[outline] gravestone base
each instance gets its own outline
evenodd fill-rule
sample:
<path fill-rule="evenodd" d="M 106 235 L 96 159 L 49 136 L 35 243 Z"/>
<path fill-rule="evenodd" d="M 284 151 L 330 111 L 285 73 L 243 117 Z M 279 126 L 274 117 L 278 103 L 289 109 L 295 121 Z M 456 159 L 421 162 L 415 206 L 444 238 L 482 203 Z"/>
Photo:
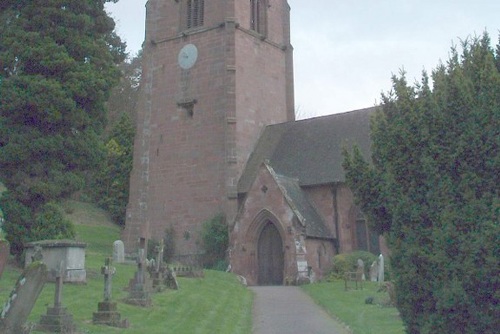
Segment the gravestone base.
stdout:
<path fill-rule="evenodd" d="M 159 292 L 163 290 L 163 274 L 160 270 L 160 272 L 155 272 L 151 273 L 152 287 L 154 291 Z"/>
<path fill-rule="evenodd" d="M 75 326 L 73 322 L 73 316 L 66 311 L 68 310 L 64 307 L 47 307 L 47 315 L 42 315 L 39 323 L 36 328 L 37 331 L 52 333 L 75 333 Z"/>
<path fill-rule="evenodd" d="M 147 289 L 143 286 L 135 286 L 129 290 L 129 296 L 124 301 L 128 304 L 140 306 L 147 307 L 151 306 L 152 304 L 150 293 L 148 289 Z"/>
<path fill-rule="evenodd" d="M 116 302 L 104 302 L 98 302 L 98 311 L 93 313 L 93 324 L 98 324 L 116 327 L 124 328 L 128 328 L 129 324 L 127 319 L 121 320 L 121 314 L 117 310 L 117 306 Z"/>

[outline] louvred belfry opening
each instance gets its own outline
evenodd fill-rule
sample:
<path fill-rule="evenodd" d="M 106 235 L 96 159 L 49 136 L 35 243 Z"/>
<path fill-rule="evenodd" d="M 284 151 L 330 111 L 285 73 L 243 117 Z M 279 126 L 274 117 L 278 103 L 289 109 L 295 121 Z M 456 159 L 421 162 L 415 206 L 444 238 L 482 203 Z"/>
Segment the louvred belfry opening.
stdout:
<path fill-rule="evenodd" d="M 203 26 L 204 22 L 204 0 L 188 0 L 187 11 L 187 28 L 191 28 L 201 26 Z"/>

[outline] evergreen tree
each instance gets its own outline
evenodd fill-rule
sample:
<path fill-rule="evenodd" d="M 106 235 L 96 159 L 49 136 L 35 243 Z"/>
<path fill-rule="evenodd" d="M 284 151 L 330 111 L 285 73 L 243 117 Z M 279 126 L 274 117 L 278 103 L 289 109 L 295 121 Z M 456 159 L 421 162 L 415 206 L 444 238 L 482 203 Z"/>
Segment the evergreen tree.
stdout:
<path fill-rule="evenodd" d="M 487 33 L 481 37 L 463 41 L 461 54 L 453 47 L 447 64 L 442 64 L 432 73 L 433 89 L 425 72 L 421 84 L 409 86 L 403 73 L 393 79 L 393 91 L 382 96 L 383 105 L 372 121 L 372 163 L 364 161 L 358 149 L 347 155 L 344 164 L 348 181 L 359 203 L 375 229 L 384 233 L 391 252 L 391 262 L 397 293 L 398 308 L 409 333 L 500 333 L 500 78 L 499 65 L 500 55 L 491 48 Z"/>
<path fill-rule="evenodd" d="M 99 171 L 96 175 L 94 189 L 97 202 L 101 207 L 109 212 L 114 222 L 120 225 L 125 225 L 125 219 L 126 207 L 128 203 L 130 172 L 131 173 L 133 162 L 133 144 L 135 128 L 127 113 L 123 113 L 119 121 L 112 129 L 106 145 L 107 156 Z"/>
<path fill-rule="evenodd" d="M 114 23 L 104 10 L 104 4 L 108 0 L 3 0 L 0 6 L 0 137 L 0 180 L 8 189 L 0 201 L 6 217 L 5 228 L 14 253 L 21 252 L 23 242 L 38 239 L 32 226 L 37 221 L 44 221 L 58 215 L 52 214 L 39 218 L 40 214 L 53 211 L 54 207 L 43 208 L 47 204 L 82 188 L 86 171 L 93 170 L 104 157 L 105 151 L 99 136 L 106 124 L 105 103 L 112 87 L 120 77 L 116 64 L 123 60 L 125 46 L 114 32 Z"/>
<path fill-rule="evenodd" d="M 136 110 L 142 71 L 142 50 L 136 56 L 123 62 L 118 66 L 122 74 L 120 82 L 114 87 L 108 100 L 109 122 L 106 132 L 106 145 L 107 157 L 101 165 L 92 185 L 93 193 L 97 202 L 101 207 L 109 212 L 114 222 L 124 226 L 126 209 L 128 202 L 130 173 L 132 169 L 135 126 Z"/>

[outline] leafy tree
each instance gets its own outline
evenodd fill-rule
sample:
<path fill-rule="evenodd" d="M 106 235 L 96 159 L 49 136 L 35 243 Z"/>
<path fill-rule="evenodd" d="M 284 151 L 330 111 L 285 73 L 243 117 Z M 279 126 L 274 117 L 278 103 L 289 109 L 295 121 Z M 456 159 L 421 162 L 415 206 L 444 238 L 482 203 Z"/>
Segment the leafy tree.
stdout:
<path fill-rule="evenodd" d="M 228 247 L 229 239 L 228 227 L 224 215 L 219 214 L 214 217 L 203 224 L 202 237 L 206 257 L 205 261 L 207 267 L 211 268 L 224 270 L 227 266 L 226 251 Z"/>
<path fill-rule="evenodd" d="M 391 251 L 391 262 L 396 286 L 398 307 L 409 333 L 496 333 L 500 331 L 500 135 L 500 54 L 491 48 L 489 36 L 485 33 L 481 38 L 468 39 L 462 43 L 461 54 L 453 47 L 447 64 L 441 64 L 432 72 L 433 89 L 425 72 L 420 84 L 408 85 L 403 74 L 393 77 L 393 91 L 382 96 L 383 105 L 372 121 L 372 162 L 366 162 L 356 148 L 351 154 L 346 152 L 345 167 L 348 181 L 359 203 L 376 230 L 384 232 Z"/>
<path fill-rule="evenodd" d="M 115 64 L 123 60 L 125 46 L 113 31 L 114 23 L 104 10 L 105 0 L 3 0 L 0 6 L 0 137 L 0 180 L 8 189 L 0 201 L 6 217 L 5 229 L 14 253 L 22 251 L 22 241 L 32 239 L 32 225 L 45 204 L 68 195 L 83 187 L 86 171 L 93 170 L 104 157 L 104 148 L 99 136 L 106 124 L 106 112 L 105 103 L 112 87 L 120 76 Z"/>
<path fill-rule="evenodd" d="M 113 89 L 108 102 L 109 118 L 109 124 L 105 132 L 107 157 L 101 165 L 92 184 L 93 192 L 97 202 L 101 207 L 109 212 L 114 222 L 120 225 L 124 225 L 129 192 L 129 182 L 133 159 L 133 144 L 135 124 L 131 121 L 136 118 L 136 109 L 142 71 L 142 50 L 136 56 L 119 64 L 119 68 L 122 74 L 120 81 Z"/>
<path fill-rule="evenodd" d="M 121 78 L 119 83 L 112 89 L 110 97 L 107 104 L 109 112 L 108 120 L 109 120 L 108 130 L 112 129 L 121 119 L 122 114 L 126 113 L 133 122 L 136 118 L 137 105 L 140 88 L 140 82 L 142 74 L 142 49 L 137 55 L 120 63 L 118 66 L 121 72 Z"/>
<path fill-rule="evenodd" d="M 128 202 L 130 173 L 132 169 L 133 159 L 133 151 L 134 127 L 127 113 L 123 113 L 120 120 L 112 130 L 106 145 L 107 157 L 101 167 L 95 178 L 96 181 L 94 187 L 98 204 L 110 213 L 113 220 L 120 225 L 124 225 L 126 208 Z"/>

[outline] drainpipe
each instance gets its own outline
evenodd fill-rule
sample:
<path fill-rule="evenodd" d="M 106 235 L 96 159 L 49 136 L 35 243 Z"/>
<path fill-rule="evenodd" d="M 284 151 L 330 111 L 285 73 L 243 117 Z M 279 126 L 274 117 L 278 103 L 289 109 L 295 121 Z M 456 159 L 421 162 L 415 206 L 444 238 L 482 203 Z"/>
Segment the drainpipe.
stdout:
<path fill-rule="evenodd" d="M 337 197 L 338 183 L 334 183 L 332 187 L 333 202 L 334 216 L 333 218 L 334 222 L 336 238 L 334 242 L 334 246 L 337 254 L 341 253 L 340 252 L 340 244 L 339 223 L 338 204 Z"/>

